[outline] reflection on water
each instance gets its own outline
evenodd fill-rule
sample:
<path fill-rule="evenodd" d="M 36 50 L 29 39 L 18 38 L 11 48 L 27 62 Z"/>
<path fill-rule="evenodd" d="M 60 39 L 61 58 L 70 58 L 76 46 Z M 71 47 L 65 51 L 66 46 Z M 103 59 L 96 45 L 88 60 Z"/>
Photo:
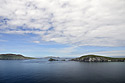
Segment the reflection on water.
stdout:
<path fill-rule="evenodd" d="M 65 61 L 60 61 L 50 62 L 46 60 L 48 59 L 36 59 L 32 60 L 0 60 L 0 83 L 125 83 L 125 78 L 124 80 L 125 74 L 125 62 L 109 62 L 91 63 L 83 62 Z"/>

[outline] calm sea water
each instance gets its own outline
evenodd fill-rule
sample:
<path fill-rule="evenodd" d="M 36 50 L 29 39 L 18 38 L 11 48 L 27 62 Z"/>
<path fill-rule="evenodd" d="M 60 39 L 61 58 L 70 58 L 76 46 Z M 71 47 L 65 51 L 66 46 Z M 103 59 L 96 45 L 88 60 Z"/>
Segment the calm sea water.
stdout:
<path fill-rule="evenodd" d="M 109 62 L 91 63 L 83 62 L 65 61 L 59 61 L 51 62 L 41 59 L 32 60 L 0 60 L 0 83 L 125 83 L 125 62 Z"/>

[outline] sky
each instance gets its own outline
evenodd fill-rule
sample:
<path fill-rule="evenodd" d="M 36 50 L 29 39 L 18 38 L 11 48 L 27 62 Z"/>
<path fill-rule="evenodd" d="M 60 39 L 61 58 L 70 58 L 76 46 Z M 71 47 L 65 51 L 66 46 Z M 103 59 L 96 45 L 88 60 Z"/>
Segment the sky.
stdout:
<path fill-rule="evenodd" d="M 125 56 L 125 0 L 0 0 L 0 53 L 11 53 L 22 54 L 26 56 L 41 57 L 49 56 L 72 57 L 76 57 L 81 56 L 87 54 L 95 54 L 107 56 L 113 56 L 118 57 Z"/>

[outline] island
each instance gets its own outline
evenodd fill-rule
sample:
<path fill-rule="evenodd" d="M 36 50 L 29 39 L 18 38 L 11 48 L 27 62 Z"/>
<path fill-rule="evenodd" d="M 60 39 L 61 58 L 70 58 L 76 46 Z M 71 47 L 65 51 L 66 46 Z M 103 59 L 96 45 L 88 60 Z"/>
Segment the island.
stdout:
<path fill-rule="evenodd" d="M 82 56 L 78 58 L 71 59 L 70 61 L 74 61 L 87 62 L 125 62 L 125 58 L 115 58 L 102 56 L 96 55 L 84 55 L 86 56 Z"/>
<path fill-rule="evenodd" d="M 67 61 L 64 59 L 59 59 L 61 60 L 57 59 L 51 58 L 47 61 Z"/>
<path fill-rule="evenodd" d="M 27 57 L 26 57 L 20 54 L 0 54 L 0 60 L 18 60 L 31 59 L 35 59 L 37 58 Z"/>
<path fill-rule="evenodd" d="M 58 60 L 51 58 L 47 61 L 58 61 Z"/>

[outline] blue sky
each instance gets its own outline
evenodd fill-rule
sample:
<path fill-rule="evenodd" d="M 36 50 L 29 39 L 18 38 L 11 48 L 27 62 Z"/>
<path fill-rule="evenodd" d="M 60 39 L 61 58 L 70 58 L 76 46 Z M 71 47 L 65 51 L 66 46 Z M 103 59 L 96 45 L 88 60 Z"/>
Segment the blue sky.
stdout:
<path fill-rule="evenodd" d="M 11 53 L 22 54 L 26 56 L 40 57 L 51 56 L 69 57 L 75 57 L 87 54 L 99 54 L 107 56 L 113 56 L 113 53 L 115 50 L 116 52 L 116 54 L 114 56 L 124 56 L 124 52 L 125 48 L 124 46 L 116 47 L 100 46 L 76 46 L 65 44 L 61 44 L 53 42 L 48 42 L 42 41 L 39 43 L 34 42 L 37 36 L 32 34 L 27 34 L 23 35 L 17 34 L 19 35 L 15 34 L 2 34 L 4 33 L 0 34 L 1 39 L 0 42 L 1 49 L 0 50 L 1 53 Z M 107 53 L 108 52 L 110 53 Z M 117 54 L 119 55 L 116 55 Z"/>
<path fill-rule="evenodd" d="M 76 0 L 78 1 L 70 0 L 21 0 L 23 1 L 17 0 L 0 0 L 1 5 L 0 6 L 0 53 L 13 53 L 22 54 L 26 56 L 40 57 L 49 56 L 71 57 L 75 57 L 87 54 L 97 54 L 107 56 L 125 56 L 125 36 L 124 38 L 125 32 L 125 13 L 124 9 L 125 4 L 125 0 Z"/>

